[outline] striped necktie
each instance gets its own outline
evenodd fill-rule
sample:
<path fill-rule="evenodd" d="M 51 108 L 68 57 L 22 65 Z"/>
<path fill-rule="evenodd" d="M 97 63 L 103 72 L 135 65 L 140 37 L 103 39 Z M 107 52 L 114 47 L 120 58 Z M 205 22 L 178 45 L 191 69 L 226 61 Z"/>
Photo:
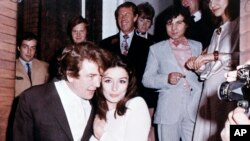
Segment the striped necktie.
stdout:
<path fill-rule="evenodd" d="M 122 42 L 122 50 L 123 48 L 122 54 L 126 56 L 128 53 L 129 48 L 128 45 L 127 40 L 129 37 L 129 36 L 125 34 L 124 36 L 123 34 L 123 38 L 124 38 Z"/>

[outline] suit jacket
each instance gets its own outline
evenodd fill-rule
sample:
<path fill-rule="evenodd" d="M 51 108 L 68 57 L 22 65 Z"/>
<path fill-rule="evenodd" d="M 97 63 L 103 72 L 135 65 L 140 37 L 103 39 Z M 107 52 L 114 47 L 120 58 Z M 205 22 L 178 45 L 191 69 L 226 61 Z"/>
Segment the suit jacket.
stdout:
<path fill-rule="evenodd" d="M 40 85 L 32 87 L 24 92 L 20 97 L 17 109 L 15 116 L 14 125 L 13 129 L 14 133 L 13 135 L 14 141 L 73 141 L 73 137 L 70 129 L 64 109 L 54 83 L 48 83 L 46 84 Z M 88 141 L 93 132 L 92 127 L 94 116 L 93 107 L 81 141 Z"/>
<path fill-rule="evenodd" d="M 122 59 L 129 64 L 134 67 L 136 74 L 138 85 L 139 91 L 139 95 L 143 96 L 148 94 L 147 93 L 151 90 L 150 89 L 146 89 L 142 84 L 141 82 L 143 73 L 144 73 L 145 68 L 150 45 L 151 45 L 154 43 L 149 40 L 145 39 L 144 38 L 139 36 L 134 33 L 129 49 L 127 56 L 125 56 L 121 53 L 120 44 L 120 33 L 117 33 L 117 34 L 107 38 L 101 41 L 100 44 L 101 47 L 110 51 L 120 56 L 121 56 Z M 145 99 L 147 103 L 149 102 L 147 101 L 149 100 Z"/>
<path fill-rule="evenodd" d="M 20 95 L 23 91 L 30 87 L 35 85 L 39 85 L 47 82 L 48 80 L 49 75 L 48 72 L 48 64 L 45 62 L 35 59 L 32 60 L 31 76 L 32 80 L 32 86 L 29 79 L 29 78 L 25 69 L 21 63 L 19 59 L 16 59 L 16 71 L 15 88 L 15 96 L 16 96 Z"/>
<path fill-rule="evenodd" d="M 182 114 L 182 109 L 184 102 L 182 101 L 184 96 L 188 96 L 188 104 L 183 107 L 187 106 L 186 107 L 187 111 L 193 121 L 195 121 L 198 106 L 202 88 L 202 83 L 198 81 L 198 76 L 193 72 L 189 70 L 186 74 L 186 79 L 192 89 L 191 91 L 187 91 L 183 86 L 185 81 L 184 79 L 180 79 L 180 80 L 176 85 L 172 85 L 167 82 L 168 78 L 168 74 L 172 72 L 182 72 L 182 68 L 180 67 L 178 62 L 175 56 L 172 52 L 170 45 L 169 40 L 165 40 L 151 46 L 149 52 L 147 64 L 143 77 L 142 83 L 147 87 L 152 88 L 159 89 L 159 96 L 155 116 L 154 122 L 158 124 L 169 124 L 176 123 Z M 193 56 L 199 56 L 202 50 L 202 46 L 201 43 L 193 40 L 188 40 L 191 50 Z"/>
<path fill-rule="evenodd" d="M 192 39 L 198 41 L 202 43 L 203 49 L 204 50 L 209 46 L 214 29 L 214 28 L 210 22 L 209 24 L 209 22 L 203 15 L 200 20 L 196 22 L 192 19 L 190 23 L 186 33 L 186 37 L 189 39 Z"/>

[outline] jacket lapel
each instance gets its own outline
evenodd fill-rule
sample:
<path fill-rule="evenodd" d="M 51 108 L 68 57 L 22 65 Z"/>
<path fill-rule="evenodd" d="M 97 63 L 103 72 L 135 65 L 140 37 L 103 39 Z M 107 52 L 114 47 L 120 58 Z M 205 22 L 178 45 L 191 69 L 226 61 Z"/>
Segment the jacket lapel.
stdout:
<path fill-rule="evenodd" d="M 20 73 L 28 79 L 29 79 L 29 78 L 25 69 L 19 59 L 17 59 L 16 62 L 17 63 L 16 68 L 16 72 L 19 72 Z M 23 77 L 21 76 L 15 76 L 18 77 Z M 19 74 L 18 73 L 18 75 L 19 75 Z"/>
<path fill-rule="evenodd" d="M 60 126 L 65 133 L 71 141 L 72 139 L 73 141 L 73 137 L 69 126 L 65 112 L 63 108 L 63 106 L 61 102 L 57 91 L 53 82 L 52 84 L 48 86 L 51 88 L 48 88 L 48 93 L 51 93 L 51 95 L 50 99 L 47 99 L 48 107 L 47 107 L 49 112 L 55 117 L 56 121 Z"/>

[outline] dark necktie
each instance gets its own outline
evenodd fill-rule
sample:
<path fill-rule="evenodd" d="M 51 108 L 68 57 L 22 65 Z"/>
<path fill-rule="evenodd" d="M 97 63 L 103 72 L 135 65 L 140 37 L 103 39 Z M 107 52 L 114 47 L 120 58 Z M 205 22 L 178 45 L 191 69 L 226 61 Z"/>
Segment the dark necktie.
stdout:
<path fill-rule="evenodd" d="M 28 63 L 26 63 L 27 69 L 27 73 L 31 83 L 32 85 L 31 76 L 31 71 L 30 64 Z"/>
<path fill-rule="evenodd" d="M 130 37 L 127 35 L 123 35 L 123 39 L 124 38 L 122 42 L 122 46 L 123 50 L 122 54 L 126 56 L 128 53 L 128 46 L 127 39 Z"/>

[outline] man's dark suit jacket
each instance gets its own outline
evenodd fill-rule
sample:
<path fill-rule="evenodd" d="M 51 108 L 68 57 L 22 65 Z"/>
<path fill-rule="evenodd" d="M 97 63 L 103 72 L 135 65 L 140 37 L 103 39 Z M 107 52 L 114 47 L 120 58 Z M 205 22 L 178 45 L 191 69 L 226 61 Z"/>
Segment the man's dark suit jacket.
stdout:
<path fill-rule="evenodd" d="M 191 20 L 189 24 L 189 26 L 186 32 L 186 36 L 188 39 L 192 39 L 198 41 L 202 43 L 203 49 L 201 50 L 205 50 L 207 48 L 210 43 L 212 35 L 214 30 L 214 27 L 208 20 L 207 21 L 203 15 L 200 20 L 196 22 L 192 19 Z"/>
<path fill-rule="evenodd" d="M 149 40 L 143 38 L 139 36 L 134 32 L 134 33 L 129 49 L 127 56 L 125 56 L 121 53 L 120 46 L 120 33 L 118 33 L 115 35 L 109 37 L 101 41 L 100 44 L 101 47 L 121 56 L 122 59 L 130 65 L 134 67 L 136 74 L 138 85 L 139 95 L 143 97 L 146 101 L 148 104 L 148 100 L 144 98 L 147 96 L 151 89 L 147 89 L 143 86 L 141 81 L 145 68 L 147 60 L 149 49 L 149 47 L 154 43 Z"/>
<path fill-rule="evenodd" d="M 73 141 L 73 137 L 69 126 L 63 106 L 61 102 L 54 83 L 50 83 L 42 85 L 35 86 L 25 91 L 20 97 L 17 109 L 15 116 L 14 127 L 14 133 L 13 137 L 14 141 Z M 94 118 L 94 111 L 92 110 L 81 141 L 88 141 L 93 132 L 92 126 Z"/>

